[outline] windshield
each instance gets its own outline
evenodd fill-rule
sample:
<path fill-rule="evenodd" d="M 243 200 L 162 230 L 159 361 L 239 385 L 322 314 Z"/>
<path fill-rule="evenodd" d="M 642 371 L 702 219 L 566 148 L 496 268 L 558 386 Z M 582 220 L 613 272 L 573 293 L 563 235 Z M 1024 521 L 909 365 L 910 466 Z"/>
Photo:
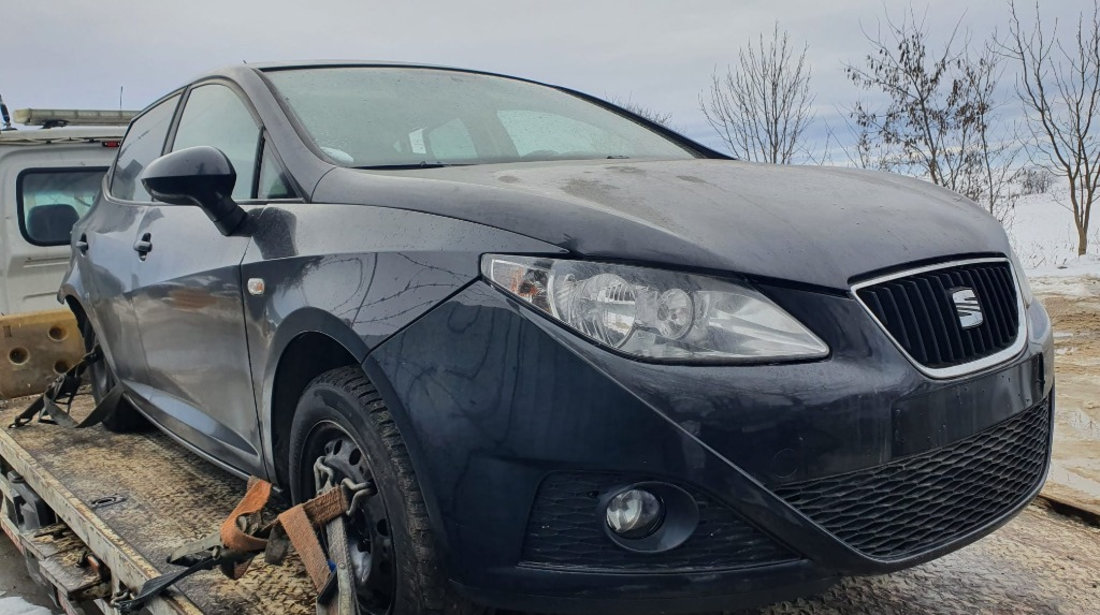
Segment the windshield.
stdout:
<path fill-rule="evenodd" d="M 605 159 L 684 159 L 696 156 L 690 151 L 654 131 L 598 105 L 553 88 L 508 78 L 446 70 L 397 67 L 333 67 L 279 70 L 266 72 L 281 98 L 285 100 L 318 147 L 336 163 L 356 167 L 408 167 L 546 160 Z"/>

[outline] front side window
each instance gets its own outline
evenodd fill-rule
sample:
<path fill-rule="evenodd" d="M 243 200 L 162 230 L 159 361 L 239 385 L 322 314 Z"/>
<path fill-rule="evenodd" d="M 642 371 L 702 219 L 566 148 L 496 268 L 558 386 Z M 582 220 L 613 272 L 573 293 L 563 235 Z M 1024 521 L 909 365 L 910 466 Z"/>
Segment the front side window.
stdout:
<path fill-rule="evenodd" d="M 148 201 L 152 199 L 140 181 L 140 175 L 146 166 L 162 153 L 170 124 L 180 97 L 176 95 L 157 105 L 134 120 L 131 125 L 122 143 L 111 177 L 110 194 L 119 199 L 134 201 Z"/>
<path fill-rule="evenodd" d="M 21 173 L 17 180 L 18 211 L 20 218 L 20 228 L 25 239 L 32 244 L 41 246 L 62 245 L 69 243 L 71 229 L 74 223 L 88 211 L 99 194 L 103 177 L 106 171 L 104 167 L 61 169 L 29 169 Z"/>
<path fill-rule="evenodd" d="M 187 98 L 172 147 L 173 151 L 201 145 L 212 146 L 222 151 L 230 160 L 237 174 L 233 195 L 233 199 L 244 200 L 252 198 L 260 131 L 256 122 L 243 102 L 232 89 L 223 85 L 211 84 L 194 88 Z"/>
<path fill-rule="evenodd" d="M 664 135 L 597 104 L 558 89 L 509 78 L 458 71 L 418 68 L 362 66 L 283 69 L 267 71 L 267 77 L 321 152 L 338 164 L 354 167 L 411 167 L 435 164 L 469 164 L 548 160 L 614 159 L 688 159 L 699 155 Z"/>

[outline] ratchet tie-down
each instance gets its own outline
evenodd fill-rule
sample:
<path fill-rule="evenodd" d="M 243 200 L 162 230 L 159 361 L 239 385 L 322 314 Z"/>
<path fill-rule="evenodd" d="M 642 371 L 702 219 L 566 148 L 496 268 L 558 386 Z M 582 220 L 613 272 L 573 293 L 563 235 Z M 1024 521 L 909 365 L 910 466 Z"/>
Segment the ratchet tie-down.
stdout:
<path fill-rule="evenodd" d="M 365 499 L 378 493 L 371 481 L 356 484 L 347 479 L 337 484 L 326 481 L 317 496 L 280 513 L 273 521 L 265 522 L 262 514 L 273 489 L 269 482 L 254 477 L 249 479 L 246 494 L 222 524 L 218 532 L 204 539 L 181 546 L 169 556 L 168 562 L 185 568 L 148 580 L 134 596 L 118 596 L 111 603 L 122 614 L 135 613 L 171 585 L 199 571 L 217 568 L 228 578 L 236 580 L 245 574 L 253 558 L 262 553 L 267 564 L 279 565 L 294 547 L 318 593 L 316 603 L 318 613 L 329 615 L 354 615 L 357 611 L 357 594 L 349 552 L 346 524 Z M 327 555 L 318 536 L 324 530 L 328 549 Z M 319 459 L 315 465 L 315 473 L 327 469 Z"/>
<path fill-rule="evenodd" d="M 110 602 L 122 614 L 134 613 L 175 583 L 197 572 L 217 568 L 228 578 L 235 580 L 244 576 L 254 558 L 262 552 L 267 563 L 278 566 L 294 547 L 318 593 L 316 603 L 319 615 L 356 615 L 357 595 L 349 552 L 346 523 L 360 508 L 364 500 L 378 493 L 373 481 L 355 483 L 346 478 L 336 483 L 336 473 L 318 458 L 313 468 L 318 495 L 278 514 L 273 520 L 265 521 L 264 511 L 272 492 L 271 483 L 255 477 L 249 479 L 245 495 L 221 525 L 219 531 L 204 539 L 183 545 L 168 556 L 168 563 L 185 568 L 148 580 L 134 596 L 125 590 Z M 90 414 L 78 421 L 70 415 L 71 406 L 89 366 L 102 359 L 101 349 L 96 346 L 71 368 L 57 377 L 31 405 L 16 417 L 9 428 L 19 428 L 31 423 L 37 414 L 39 422 L 79 428 L 95 425 L 115 411 L 123 390 L 116 384 L 100 401 Z M 328 555 L 317 536 L 320 531 L 325 531 Z M 67 407 L 62 411 L 59 402 Z"/>
<path fill-rule="evenodd" d="M 85 371 L 93 364 L 104 359 L 100 346 L 95 346 L 67 371 L 61 374 L 47 386 L 44 392 L 29 406 L 12 421 L 8 428 L 18 428 L 29 424 L 37 414 L 39 422 L 57 424 L 68 427 L 85 428 L 101 422 L 112 414 L 118 406 L 122 395 L 122 387 L 117 384 L 103 396 L 91 413 L 78 422 L 70 414 L 72 403 L 82 385 Z M 65 410 L 61 409 L 59 403 L 65 405 Z"/>

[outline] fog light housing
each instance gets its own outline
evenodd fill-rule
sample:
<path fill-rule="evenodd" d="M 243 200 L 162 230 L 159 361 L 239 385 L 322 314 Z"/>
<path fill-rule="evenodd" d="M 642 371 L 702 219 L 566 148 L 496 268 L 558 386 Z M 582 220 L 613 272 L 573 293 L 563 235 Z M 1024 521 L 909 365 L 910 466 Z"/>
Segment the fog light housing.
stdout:
<path fill-rule="evenodd" d="M 616 534 L 624 538 L 633 539 L 643 538 L 652 534 L 660 527 L 664 519 L 665 513 L 664 507 L 660 499 L 652 493 L 644 489 L 630 488 L 619 493 L 612 497 L 608 503 L 606 510 L 606 519 L 608 527 Z"/>

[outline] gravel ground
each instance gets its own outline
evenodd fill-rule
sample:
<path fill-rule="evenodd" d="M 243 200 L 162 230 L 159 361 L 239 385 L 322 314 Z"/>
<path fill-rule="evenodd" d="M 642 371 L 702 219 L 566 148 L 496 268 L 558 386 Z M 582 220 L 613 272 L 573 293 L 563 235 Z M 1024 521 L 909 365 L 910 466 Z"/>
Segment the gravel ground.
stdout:
<path fill-rule="evenodd" d="M 6 536 L 0 535 L 0 615 L 49 615 L 58 611 L 53 605 L 46 589 L 36 584 L 27 573 L 23 557 Z"/>
<path fill-rule="evenodd" d="M 1055 362 L 1057 395 L 1054 458 L 1044 495 L 1100 515 L 1100 278 L 1080 278 L 1069 280 L 1039 280 L 1036 285 L 1041 300 L 1050 314 L 1055 330 Z"/>

